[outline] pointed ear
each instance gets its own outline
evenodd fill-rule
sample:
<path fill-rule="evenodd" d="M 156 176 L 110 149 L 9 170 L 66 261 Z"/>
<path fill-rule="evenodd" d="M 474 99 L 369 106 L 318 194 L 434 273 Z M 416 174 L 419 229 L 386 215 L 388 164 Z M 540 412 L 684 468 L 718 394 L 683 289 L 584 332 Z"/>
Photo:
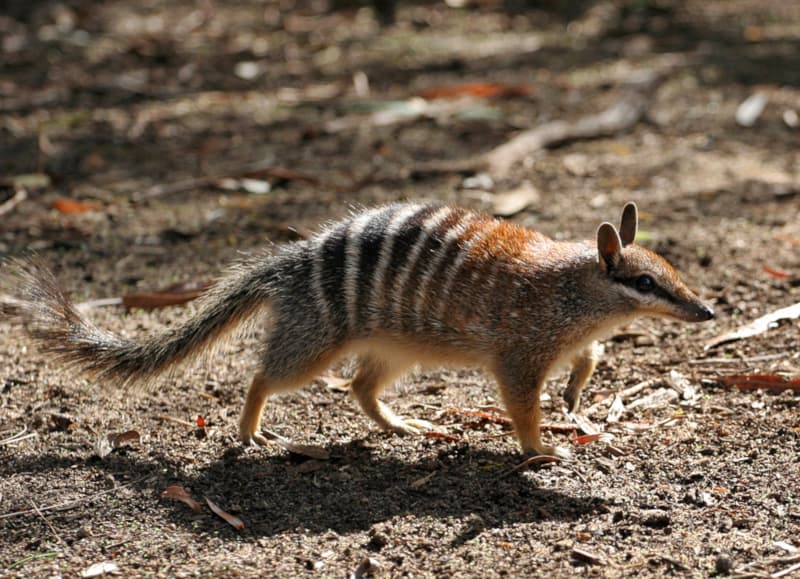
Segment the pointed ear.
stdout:
<path fill-rule="evenodd" d="M 622 213 L 620 228 L 619 233 L 623 246 L 626 246 L 634 242 L 638 228 L 638 212 L 636 204 L 632 202 L 628 202 L 625 206 Z"/>
<path fill-rule="evenodd" d="M 599 261 L 601 268 L 605 271 L 612 270 L 619 264 L 621 257 L 622 242 L 618 233 L 612 224 L 604 221 L 599 227 L 597 231 L 597 244 Z"/>

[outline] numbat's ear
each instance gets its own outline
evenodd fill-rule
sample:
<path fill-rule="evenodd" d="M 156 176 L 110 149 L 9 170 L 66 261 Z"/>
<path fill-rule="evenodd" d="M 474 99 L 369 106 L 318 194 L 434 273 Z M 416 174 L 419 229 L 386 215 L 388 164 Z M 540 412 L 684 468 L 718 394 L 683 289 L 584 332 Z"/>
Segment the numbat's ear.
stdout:
<path fill-rule="evenodd" d="M 599 261 L 601 268 L 605 271 L 614 269 L 619 263 L 621 259 L 621 254 L 622 242 L 619 234 L 612 224 L 605 222 L 599 226 L 597 233 L 597 244 Z"/>
<path fill-rule="evenodd" d="M 632 202 L 628 202 L 625 206 L 622 213 L 619 235 L 622 242 L 623 247 L 633 243 L 637 233 L 638 227 L 638 212 L 636 204 Z"/>

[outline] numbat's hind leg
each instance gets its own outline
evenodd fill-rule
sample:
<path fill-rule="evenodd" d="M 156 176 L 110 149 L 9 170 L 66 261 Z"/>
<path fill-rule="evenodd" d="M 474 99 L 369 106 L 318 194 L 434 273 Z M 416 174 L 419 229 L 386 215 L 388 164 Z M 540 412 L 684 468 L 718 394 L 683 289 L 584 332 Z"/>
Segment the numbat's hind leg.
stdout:
<path fill-rule="evenodd" d="M 352 391 L 355 398 L 366 415 L 379 425 L 382 429 L 402 434 L 416 434 L 433 428 L 432 424 L 423 420 L 405 419 L 395 414 L 390 408 L 380 401 L 378 397 L 385 387 L 409 368 L 412 364 L 399 360 L 389 360 L 372 355 L 366 355 L 361 357 L 358 371 L 352 383 Z"/>
<path fill-rule="evenodd" d="M 246 445 L 265 445 L 269 442 L 264 436 L 258 433 L 262 415 L 267 398 L 271 395 L 298 389 L 309 383 L 326 369 L 335 357 L 334 355 L 328 355 L 323 357 L 312 366 L 294 375 L 287 377 L 278 378 L 271 375 L 267 369 L 262 368 L 254 377 L 247 393 L 239 424 L 239 438 Z"/>

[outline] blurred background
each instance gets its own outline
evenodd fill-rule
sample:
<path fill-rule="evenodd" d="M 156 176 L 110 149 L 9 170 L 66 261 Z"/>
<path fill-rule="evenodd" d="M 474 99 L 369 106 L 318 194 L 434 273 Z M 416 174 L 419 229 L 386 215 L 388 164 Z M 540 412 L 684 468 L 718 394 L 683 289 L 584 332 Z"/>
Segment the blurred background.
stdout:
<path fill-rule="evenodd" d="M 126 250 L 148 244 L 182 255 L 186 247 L 212 248 L 294 238 L 319 222 L 342 214 L 349 205 L 419 197 L 478 207 L 563 236 L 590 236 L 598 219 L 614 217 L 623 201 L 635 198 L 648 213 L 676 221 L 741 217 L 745 213 L 774 212 L 769 203 L 789 201 L 798 189 L 800 6 L 797 2 L 630 0 L 596 1 L 452 0 L 448 2 L 250 1 L 68 1 L 6 0 L 0 14 L 0 149 L 0 254 L 57 246 L 77 253 Z M 561 139 L 526 144 L 506 159 L 486 164 L 492 153 L 524 132 L 568 123 Z M 580 125 L 619 105 L 633 117 L 610 127 L 581 132 Z M 731 241 L 730 222 L 721 221 L 722 232 L 704 245 Z M 747 204 L 754 197 L 768 204 Z"/>

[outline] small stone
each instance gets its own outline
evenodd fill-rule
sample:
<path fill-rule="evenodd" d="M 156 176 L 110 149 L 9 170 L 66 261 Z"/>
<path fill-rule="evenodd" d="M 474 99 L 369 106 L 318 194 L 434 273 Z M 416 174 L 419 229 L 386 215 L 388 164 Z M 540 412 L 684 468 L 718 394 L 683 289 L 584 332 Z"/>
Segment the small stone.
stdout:
<path fill-rule="evenodd" d="M 756 92 L 751 95 L 740 104 L 735 114 L 736 122 L 743 127 L 749 127 L 753 126 L 762 113 L 768 101 L 768 96 L 762 92 Z"/>
<path fill-rule="evenodd" d="M 726 555 L 719 555 L 715 562 L 715 571 L 717 575 L 729 575 L 733 568 L 733 562 L 731 558 Z"/>
<path fill-rule="evenodd" d="M 670 525 L 670 518 L 667 512 L 657 510 L 651 510 L 647 511 L 643 511 L 640 515 L 641 524 L 651 528 L 665 528 Z"/>
<path fill-rule="evenodd" d="M 244 80 L 252 80 L 261 74 L 262 70 L 260 63 L 252 61 L 241 61 L 234 66 L 234 74 L 238 77 Z"/>
<path fill-rule="evenodd" d="M 478 173 L 474 175 L 466 178 L 462 181 L 462 188 L 467 189 L 491 190 L 494 186 L 494 179 L 487 173 Z"/>
<path fill-rule="evenodd" d="M 369 533 L 370 539 L 365 547 L 371 551 L 379 551 L 389 543 L 389 537 L 383 532 L 379 530 L 375 529 L 371 529 Z"/>

